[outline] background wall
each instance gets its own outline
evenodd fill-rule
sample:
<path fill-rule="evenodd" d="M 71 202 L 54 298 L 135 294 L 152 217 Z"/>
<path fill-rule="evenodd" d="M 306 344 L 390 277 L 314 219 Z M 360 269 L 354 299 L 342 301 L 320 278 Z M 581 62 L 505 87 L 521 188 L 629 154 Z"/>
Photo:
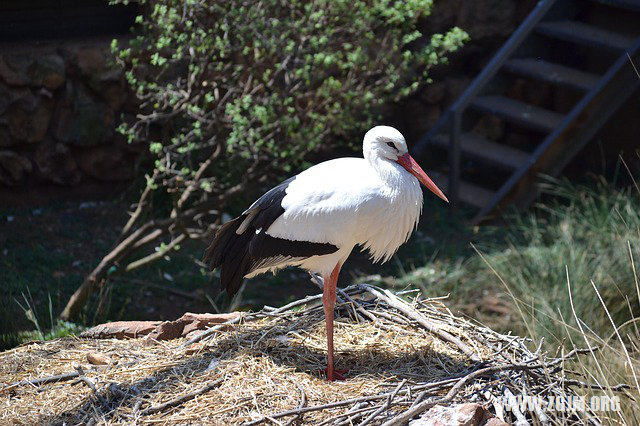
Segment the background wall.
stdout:
<path fill-rule="evenodd" d="M 134 175 L 136 165 L 144 155 L 146 147 L 129 145 L 115 130 L 119 122 L 136 113 L 137 101 L 127 88 L 121 71 L 113 65 L 109 45 L 114 37 L 125 38 L 138 10 L 135 6 L 114 8 L 99 0 L 64 0 L 54 9 L 50 2 L 34 1 L 26 5 L 15 0 L 8 0 L 0 6 L 0 201 L 7 206 L 38 204 L 49 199 L 99 198 L 121 192 Z M 421 25 L 423 33 L 443 31 L 456 24 L 471 35 L 470 43 L 451 58 L 450 64 L 435 70 L 432 75 L 435 82 L 421 90 L 404 104 L 390 107 L 390 121 L 403 131 L 411 142 L 416 140 L 438 120 L 442 113 L 465 88 L 533 7 L 535 0 L 483 0 L 471 2 L 463 0 L 437 1 L 433 14 Z M 586 149 L 587 154 L 580 156 L 577 168 L 597 166 L 612 159 L 604 159 L 601 148 Z M 629 147 L 624 135 L 608 132 L 614 140 L 606 141 L 600 136 L 600 145 Z M 569 170 L 577 170 L 575 161 Z M 624 129 L 618 122 L 613 128 Z"/>

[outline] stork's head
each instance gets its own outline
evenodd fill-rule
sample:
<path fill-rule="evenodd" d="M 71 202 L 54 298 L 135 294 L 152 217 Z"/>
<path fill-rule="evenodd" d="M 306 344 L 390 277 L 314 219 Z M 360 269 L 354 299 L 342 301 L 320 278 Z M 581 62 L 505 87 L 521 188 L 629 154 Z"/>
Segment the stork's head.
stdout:
<path fill-rule="evenodd" d="M 372 161 L 387 161 L 394 162 L 402 166 L 408 172 L 415 176 L 421 183 L 440 198 L 447 202 L 447 198 L 410 155 L 408 149 L 404 136 L 395 128 L 388 126 L 375 126 L 366 133 L 363 142 L 363 151 L 365 159 Z"/>

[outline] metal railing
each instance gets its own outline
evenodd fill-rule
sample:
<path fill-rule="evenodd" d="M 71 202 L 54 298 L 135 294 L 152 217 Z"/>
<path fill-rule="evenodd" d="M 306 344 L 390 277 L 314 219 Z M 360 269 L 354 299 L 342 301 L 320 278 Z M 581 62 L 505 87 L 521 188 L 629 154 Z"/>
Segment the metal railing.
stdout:
<path fill-rule="evenodd" d="M 540 0 L 534 9 L 493 57 L 471 84 L 446 112 L 441 118 L 416 144 L 413 149 L 415 156 L 420 157 L 428 144 L 449 124 L 449 162 L 450 166 L 448 195 L 452 205 L 457 206 L 459 199 L 460 165 L 460 139 L 462 131 L 462 115 L 466 109 L 477 96 L 485 85 L 493 78 L 510 56 L 521 44 L 551 7 L 555 4 L 557 0 Z"/>

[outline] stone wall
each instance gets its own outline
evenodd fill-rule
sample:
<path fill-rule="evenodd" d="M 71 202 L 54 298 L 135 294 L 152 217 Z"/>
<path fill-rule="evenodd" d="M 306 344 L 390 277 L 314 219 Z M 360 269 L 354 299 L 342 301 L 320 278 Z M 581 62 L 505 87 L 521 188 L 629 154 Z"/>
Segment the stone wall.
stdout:
<path fill-rule="evenodd" d="M 122 72 L 110 62 L 109 39 L 82 42 L 34 43 L 23 45 L 3 46 L 0 52 L 0 189 L 14 191 L 51 184 L 63 187 L 77 187 L 89 182 L 110 185 L 115 181 L 126 181 L 133 177 L 135 159 L 139 155 L 140 149 L 127 143 L 115 130 L 123 115 L 135 113 L 136 105 L 135 99 L 126 88 Z"/>

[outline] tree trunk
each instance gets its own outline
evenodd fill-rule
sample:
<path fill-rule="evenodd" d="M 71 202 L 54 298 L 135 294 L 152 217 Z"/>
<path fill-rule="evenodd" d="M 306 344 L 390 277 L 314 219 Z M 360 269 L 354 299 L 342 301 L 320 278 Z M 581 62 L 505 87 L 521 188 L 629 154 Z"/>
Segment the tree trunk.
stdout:
<path fill-rule="evenodd" d="M 81 285 L 70 298 L 59 317 L 61 320 L 68 321 L 77 319 L 89 299 L 101 285 L 104 285 L 105 281 L 104 277 L 105 273 L 104 268 L 101 268 L 102 263 L 87 276 Z"/>

